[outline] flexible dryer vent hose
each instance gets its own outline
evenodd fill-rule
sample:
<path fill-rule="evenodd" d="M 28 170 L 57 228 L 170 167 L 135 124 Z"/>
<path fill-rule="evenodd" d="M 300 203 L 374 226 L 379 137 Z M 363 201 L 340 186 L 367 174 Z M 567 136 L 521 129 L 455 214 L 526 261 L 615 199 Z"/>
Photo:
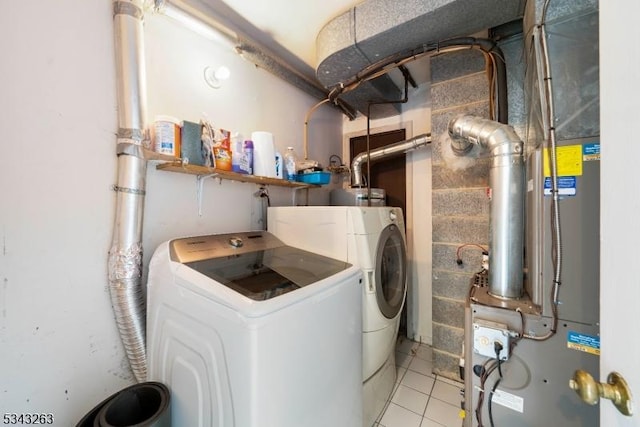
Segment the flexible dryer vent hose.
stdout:
<path fill-rule="evenodd" d="M 142 222 L 146 184 L 146 160 L 139 155 L 145 133 L 146 101 L 146 88 L 144 66 L 143 0 L 128 1 L 114 0 L 113 5 L 116 66 L 116 83 L 118 107 L 118 137 L 117 141 L 118 163 L 117 183 L 113 188 L 116 194 L 115 218 L 108 263 L 109 289 L 117 326 L 131 369 L 138 382 L 146 381 L 147 367 L 145 340 L 146 318 L 146 299 L 141 281 L 142 263 Z"/>

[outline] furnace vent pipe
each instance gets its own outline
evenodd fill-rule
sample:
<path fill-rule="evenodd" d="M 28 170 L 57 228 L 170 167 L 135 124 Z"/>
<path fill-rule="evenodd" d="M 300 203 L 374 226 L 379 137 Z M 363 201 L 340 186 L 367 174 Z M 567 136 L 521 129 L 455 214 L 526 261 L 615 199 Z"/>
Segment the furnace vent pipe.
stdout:
<path fill-rule="evenodd" d="M 387 158 L 401 155 L 408 152 L 422 147 L 431 143 L 431 134 L 423 134 L 410 139 L 392 144 L 372 150 L 371 150 L 369 156 L 366 151 L 365 151 L 355 156 L 352 162 L 352 178 L 351 187 L 363 187 L 362 176 L 362 164 L 367 162 L 368 157 L 371 163 Z"/>
<path fill-rule="evenodd" d="M 479 146 L 482 150 L 490 153 L 492 160 L 489 177 L 491 193 L 490 224 L 489 291 L 491 295 L 501 298 L 510 299 L 520 298 L 523 294 L 524 218 L 524 178 L 523 143 L 511 126 L 485 119 L 472 116 L 460 116 L 450 121 L 448 129 L 454 154 L 462 157 L 472 149 L 474 144 Z"/>
<path fill-rule="evenodd" d="M 117 154 L 117 183 L 114 187 L 116 203 L 114 228 L 108 258 L 108 275 L 110 295 L 118 329 L 132 371 L 139 382 L 146 381 L 147 367 L 145 342 L 146 308 L 145 294 L 141 282 L 142 256 L 142 224 L 146 179 L 146 162 L 142 153 L 142 143 L 145 138 L 146 102 L 146 90 L 143 39 L 143 0 L 113 1 L 113 8 L 116 66 L 116 82 L 118 113 Z"/>

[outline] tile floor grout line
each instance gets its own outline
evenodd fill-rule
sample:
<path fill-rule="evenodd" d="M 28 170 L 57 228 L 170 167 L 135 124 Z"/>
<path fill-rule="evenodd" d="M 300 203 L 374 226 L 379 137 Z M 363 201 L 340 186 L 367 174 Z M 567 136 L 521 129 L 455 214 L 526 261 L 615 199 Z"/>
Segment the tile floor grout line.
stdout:
<path fill-rule="evenodd" d="M 395 383 L 392 389 L 392 391 L 383 408 L 383 409 L 380 414 L 376 420 L 377 423 L 381 423 L 380 422 L 384 416 L 390 405 L 394 396 L 398 389 L 401 384 L 401 380 L 403 379 L 406 374 L 407 370 L 407 368 L 401 367 L 404 371 L 399 381 L 397 378 Z M 398 367 L 396 364 L 396 371 Z"/>
<path fill-rule="evenodd" d="M 426 413 L 429 403 L 431 400 L 433 391 L 434 391 L 435 386 L 437 379 L 437 374 L 436 377 L 432 385 L 430 392 L 429 391 L 427 402 L 424 410 L 422 416 L 424 418 L 426 418 Z"/>
<path fill-rule="evenodd" d="M 433 387 L 435 383 L 434 381 L 429 392 L 430 393 L 424 393 L 409 386 L 406 385 L 404 386 L 419 393 L 427 395 L 427 402 L 425 403 L 425 407 L 421 414 L 415 412 L 410 409 L 400 405 L 398 405 L 404 408 L 411 412 L 421 416 L 424 420 L 424 414 L 429 401 L 431 396 L 431 392 L 433 391 Z M 417 349 L 412 356 L 408 366 L 406 370 L 409 371 L 412 364 L 416 358 L 423 360 L 417 356 Z M 414 370 L 410 371 L 423 375 L 422 373 Z M 429 375 L 425 375 L 426 377 L 430 377 Z M 417 347 L 420 348 L 421 344 Z M 420 424 L 422 424 L 422 420 L 421 422 Z M 406 376 L 406 371 L 405 374 Z"/>
<path fill-rule="evenodd" d="M 396 382 L 382 412 L 374 424 L 374 426 L 385 427 L 385 425 L 381 423 L 382 419 L 392 403 L 403 409 L 419 416 L 420 414 L 398 403 L 394 403 L 392 400 L 399 389 L 400 385 L 403 385 L 409 389 L 427 396 L 427 400 L 424 411 L 422 413 L 420 427 L 426 420 L 436 425 L 440 424 L 426 416 L 427 409 L 431 401 L 432 397 L 439 401 L 452 406 L 457 406 L 434 396 L 433 395 L 438 380 L 446 384 L 453 385 L 439 379 L 440 375 L 434 373 L 426 374 L 409 368 L 416 358 L 428 362 L 433 363 L 433 359 L 424 359 L 418 356 L 421 347 L 427 347 L 431 350 L 431 346 L 423 343 L 412 343 L 407 353 L 396 349 L 397 353 L 405 355 L 408 359 L 405 359 L 405 366 L 396 365 L 396 369 L 401 372 L 397 377 Z M 428 393 L 421 391 L 402 383 L 409 371 L 415 374 L 425 376 L 433 381 Z"/>

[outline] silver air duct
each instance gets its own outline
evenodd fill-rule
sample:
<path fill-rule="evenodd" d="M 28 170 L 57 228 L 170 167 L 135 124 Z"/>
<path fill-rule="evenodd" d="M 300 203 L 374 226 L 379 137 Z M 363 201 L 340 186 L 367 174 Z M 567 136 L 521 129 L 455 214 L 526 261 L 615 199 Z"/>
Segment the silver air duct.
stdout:
<path fill-rule="evenodd" d="M 430 143 L 431 143 L 431 134 L 423 134 L 410 139 L 392 144 L 372 150 L 368 154 L 366 151 L 359 154 L 353 159 L 351 168 L 352 172 L 352 178 L 351 187 L 363 187 L 362 176 L 362 164 L 364 163 L 377 161 L 386 158 L 397 156 L 422 147 Z"/>
<path fill-rule="evenodd" d="M 118 168 L 117 183 L 114 187 L 116 194 L 115 220 L 108 262 L 108 278 L 112 304 L 121 339 L 133 373 L 139 382 L 146 381 L 147 371 L 145 340 L 145 296 L 141 283 L 142 252 L 141 235 L 145 190 L 146 162 L 142 154 L 146 115 L 146 90 L 144 61 L 142 12 L 143 0 L 115 1 L 113 2 L 116 67 L 116 84 L 118 108 L 117 162 Z"/>
<path fill-rule="evenodd" d="M 490 153 L 492 160 L 489 179 L 491 192 L 490 227 L 489 291 L 491 295 L 501 298 L 520 298 L 523 294 L 524 182 L 523 143 L 511 126 L 485 119 L 472 116 L 461 116 L 450 121 L 448 129 L 454 154 L 461 156 L 465 155 L 473 148 L 473 144 Z"/>

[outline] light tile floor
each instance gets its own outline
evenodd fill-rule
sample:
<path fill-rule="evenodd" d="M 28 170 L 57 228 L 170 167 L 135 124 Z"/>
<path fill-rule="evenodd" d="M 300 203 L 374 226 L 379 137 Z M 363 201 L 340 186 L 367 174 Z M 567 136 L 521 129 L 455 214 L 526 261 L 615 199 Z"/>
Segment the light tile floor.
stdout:
<path fill-rule="evenodd" d="M 459 415 L 460 409 L 462 383 L 454 381 L 432 373 L 432 354 L 431 347 L 425 344 L 417 343 L 406 338 L 399 337 L 396 349 L 397 381 L 391 398 L 385 410 L 374 425 L 380 427 L 459 427 L 463 424 Z"/>

